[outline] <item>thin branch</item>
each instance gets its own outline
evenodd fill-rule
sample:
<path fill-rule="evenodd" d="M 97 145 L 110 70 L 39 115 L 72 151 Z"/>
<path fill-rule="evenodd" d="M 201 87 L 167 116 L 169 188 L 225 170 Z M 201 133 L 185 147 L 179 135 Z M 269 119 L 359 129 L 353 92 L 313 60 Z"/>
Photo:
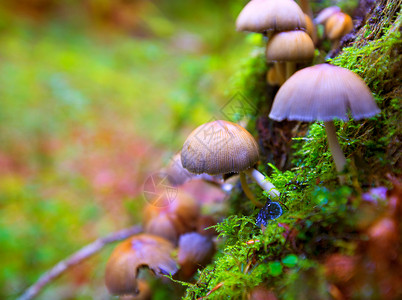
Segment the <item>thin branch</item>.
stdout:
<path fill-rule="evenodd" d="M 96 240 L 90 244 L 85 246 L 64 260 L 59 262 L 51 269 L 46 272 L 31 286 L 16 300 L 28 300 L 32 299 L 37 296 L 43 287 L 58 277 L 72 266 L 76 265 L 92 256 L 104 248 L 106 245 L 114 242 L 123 240 L 131 236 L 142 232 L 142 227 L 137 225 L 132 227 L 121 230 L 117 232 L 112 233 L 105 237 Z"/>

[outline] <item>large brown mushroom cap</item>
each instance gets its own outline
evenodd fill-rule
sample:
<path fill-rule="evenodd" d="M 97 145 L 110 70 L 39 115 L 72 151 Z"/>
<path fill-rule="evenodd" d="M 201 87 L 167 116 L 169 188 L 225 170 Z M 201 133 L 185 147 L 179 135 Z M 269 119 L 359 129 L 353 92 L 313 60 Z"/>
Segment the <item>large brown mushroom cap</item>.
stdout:
<path fill-rule="evenodd" d="M 279 31 L 297 30 L 306 28 L 305 17 L 300 7 L 292 0 L 252 0 L 243 8 L 236 21 L 236 29 L 239 31 L 262 32 L 274 30 Z"/>
<path fill-rule="evenodd" d="M 138 294 L 137 274 L 140 267 L 147 267 L 157 275 L 174 274 L 178 271 L 176 263 L 171 257 L 171 253 L 174 249 L 173 245 L 168 241 L 159 237 L 147 234 L 140 234 L 124 241 L 117 246 L 107 262 L 105 274 L 105 283 L 110 293 L 115 295 Z"/>
<path fill-rule="evenodd" d="M 218 120 L 201 125 L 196 128 L 189 136 L 185 142 L 181 151 L 183 167 L 196 174 L 206 173 L 212 175 L 231 173 L 239 173 L 255 165 L 259 159 L 259 152 L 257 143 L 251 134 L 242 127 L 234 123 L 222 120 Z"/>
<path fill-rule="evenodd" d="M 373 116 L 380 112 L 373 98 L 370 90 L 362 79 L 350 70 L 328 64 L 321 64 L 303 69 L 297 72 L 286 81 L 281 87 L 275 97 L 274 102 L 269 117 L 280 122 L 285 119 L 311 122 L 316 120 L 323 121 L 329 121 L 336 119 L 347 120 L 348 111 L 350 111 L 352 116 L 356 120 Z"/>
<path fill-rule="evenodd" d="M 268 61 L 281 62 L 294 62 L 305 61 L 313 59 L 314 55 L 314 45 L 312 40 L 308 34 L 303 31 L 298 30 L 294 31 L 280 32 L 275 34 L 269 41 L 266 48 L 266 56 Z"/>

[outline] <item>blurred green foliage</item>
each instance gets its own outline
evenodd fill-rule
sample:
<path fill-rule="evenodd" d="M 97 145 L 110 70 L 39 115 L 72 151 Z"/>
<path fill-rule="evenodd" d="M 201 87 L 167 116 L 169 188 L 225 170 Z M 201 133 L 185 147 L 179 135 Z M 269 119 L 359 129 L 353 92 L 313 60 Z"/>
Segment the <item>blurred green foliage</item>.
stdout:
<path fill-rule="evenodd" d="M 56 263 L 88 243 L 115 230 L 141 221 L 140 210 L 143 204 L 141 189 L 146 175 L 162 166 L 164 153 L 175 153 L 190 130 L 214 116 L 222 118 L 218 109 L 231 98 L 225 92 L 228 88 L 228 77 L 237 69 L 239 57 L 245 57 L 252 45 L 242 42 L 243 37 L 234 31 L 234 20 L 242 5 L 238 3 L 209 1 L 72 1 L 30 0 L 17 2 L 5 1 L 0 7 L 0 204 L 0 299 L 13 299 Z M 73 269 L 43 291 L 37 299 L 89 299 L 109 297 L 103 282 L 103 270 L 112 246 L 105 251 Z M 174 297 L 171 292 L 160 289 L 156 295 L 161 298 Z"/>

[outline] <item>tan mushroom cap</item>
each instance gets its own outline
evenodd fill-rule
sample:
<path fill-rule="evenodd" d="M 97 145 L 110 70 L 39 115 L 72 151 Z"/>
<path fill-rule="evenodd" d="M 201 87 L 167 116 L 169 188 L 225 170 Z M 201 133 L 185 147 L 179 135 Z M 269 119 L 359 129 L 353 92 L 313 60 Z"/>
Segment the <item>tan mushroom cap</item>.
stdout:
<path fill-rule="evenodd" d="M 239 31 L 262 32 L 274 30 L 279 31 L 297 30 L 306 28 L 305 17 L 300 7 L 292 0 L 251 0 L 243 9 L 240 13 L 236 21 L 236 29 Z"/>
<path fill-rule="evenodd" d="M 144 207 L 143 214 L 145 232 L 163 237 L 176 244 L 180 234 L 192 231 L 196 229 L 199 215 L 200 215 L 200 205 L 193 197 L 186 193 L 179 190 L 179 191 L 173 201 L 168 205 L 163 207 L 159 207 L 148 204 Z"/>
<path fill-rule="evenodd" d="M 336 6 L 332 6 L 324 9 L 320 12 L 314 20 L 315 23 L 318 24 L 324 24 L 328 19 L 330 17 L 334 14 L 339 12 L 342 10 L 338 7 Z"/>
<path fill-rule="evenodd" d="M 323 121 L 329 121 L 335 119 L 348 120 L 348 110 L 354 119 L 368 118 L 377 114 L 381 111 L 377 106 L 370 90 L 362 79 L 350 70 L 340 67 L 327 64 L 321 64 L 303 69 L 297 72 L 286 81 L 281 87 L 275 97 L 274 102 L 269 117 L 280 122 L 285 119 L 311 122 L 316 120 Z"/>
<path fill-rule="evenodd" d="M 305 61 L 313 59 L 314 55 L 314 44 L 312 40 L 308 34 L 303 31 L 298 30 L 294 31 L 279 32 L 272 36 L 267 45 L 266 50 L 266 57 L 268 61 L 283 62 L 287 61 L 292 62 Z"/>
<path fill-rule="evenodd" d="M 121 243 L 115 248 L 106 265 L 105 278 L 106 285 L 110 293 L 115 295 L 138 294 L 138 285 L 137 281 L 138 269 L 145 266 L 151 270 L 157 275 L 174 274 L 178 271 L 176 263 L 171 257 L 171 253 L 174 249 L 173 244 L 162 238 L 147 234 L 140 234 L 126 240 Z"/>
<path fill-rule="evenodd" d="M 305 13 L 306 27 L 306 32 L 310 37 L 315 45 L 316 41 L 317 43 L 317 34 L 315 26 L 312 19 L 306 14 Z"/>
<path fill-rule="evenodd" d="M 257 143 L 251 134 L 242 127 L 234 123 L 222 120 L 218 120 L 212 122 L 206 123 L 196 128 L 189 136 L 185 142 L 181 151 L 183 167 L 193 173 L 199 174 L 204 173 L 212 175 L 231 173 L 239 173 L 255 165 L 259 159 L 259 152 Z"/>
<path fill-rule="evenodd" d="M 353 23 L 351 17 L 348 15 L 342 12 L 338 12 L 329 17 L 325 24 L 325 32 L 328 37 L 330 40 L 339 39 L 348 33 L 352 31 L 353 27 Z"/>

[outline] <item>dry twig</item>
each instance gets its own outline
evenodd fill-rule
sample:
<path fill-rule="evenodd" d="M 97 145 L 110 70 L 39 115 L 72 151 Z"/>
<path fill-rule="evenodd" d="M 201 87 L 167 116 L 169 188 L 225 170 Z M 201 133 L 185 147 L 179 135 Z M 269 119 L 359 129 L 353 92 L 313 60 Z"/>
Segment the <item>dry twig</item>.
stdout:
<path fill-rule="evenodd" d="M 46 272 L 31 286 L 16 300 L 28 300 L 32 299 L 37 296 L 43 287 L 58 277 L 67 270 L 71 267 L 78 264 L 83 261 L 87 259 L 98 252 L 106 246 L 106 245 L 114 242 L 123 240 L 142 231 L 142 227 L 137 225 L 132 227 L 121 230 L 117 232 L 112 233 L 105 237 L 96 240 L 90 244 L 85 246 L 64 260 L 59 262 L 51 269 Z"/>

